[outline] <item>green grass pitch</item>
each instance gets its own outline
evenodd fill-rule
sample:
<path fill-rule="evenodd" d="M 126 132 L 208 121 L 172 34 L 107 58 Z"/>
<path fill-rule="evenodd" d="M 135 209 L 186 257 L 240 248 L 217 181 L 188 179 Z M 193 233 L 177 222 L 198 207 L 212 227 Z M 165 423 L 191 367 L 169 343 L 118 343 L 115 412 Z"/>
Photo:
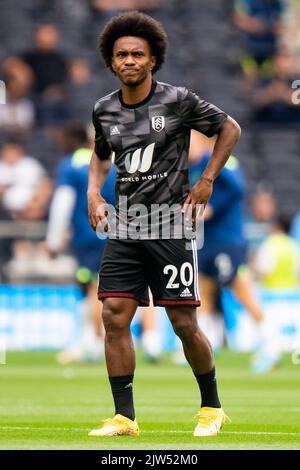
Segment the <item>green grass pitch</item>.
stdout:
<path fill-rule="evenodd" d="M 112 400 L 104 364 L 79 365 L 63 367 L 55 363 L 55 354 L 46 352 L 7 353 L 7 365 L 0 365 L 0 449 L 112 449 L 125 450 L 172 449 L 300 449 L 300 366 L 292 365 L 290 356 L 285 356 L 280 368 L 262 376 L 254 375 L 249 369 L 249 356 L 224 350 L 216 359 L 220 395 L 225 410 L 233 422 L 224 427 L 220 435 L 209 438 L 194 438 L 192 434 L 195 424 L 194 417 L 199 408 L 199 394 L 196 383 L 189 368 L 172 365 L 167 355 L 160 365 L 145 364 L 139 355 L 134 386 L 136 414 L 142 433 L 140 437 L 93 438 L 86 436 L 89 430 L 99 425 L 102 419 L 113 416 Z"/>

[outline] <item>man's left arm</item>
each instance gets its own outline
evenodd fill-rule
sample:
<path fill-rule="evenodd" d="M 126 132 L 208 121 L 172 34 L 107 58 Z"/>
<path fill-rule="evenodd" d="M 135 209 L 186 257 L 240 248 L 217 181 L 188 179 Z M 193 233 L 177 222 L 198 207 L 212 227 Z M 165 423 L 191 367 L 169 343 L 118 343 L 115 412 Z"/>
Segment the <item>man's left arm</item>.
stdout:
<path fill-rule="evenodd" d="M 74 170 L 69 159 L 65 158 L 60 164 L 57 171 L 56 186 L 49 209 L 49 217 L 46 238 L 46 244 L 48 252 L 51 256 L 55 256 L 62 250 L 65 237 L 68 230 L 71 224 L 72 216 L 76 201 L 76 193 L 74 181 Z"/>
<path fill-rule="evenodd" d="M 195 209 L 197 204 L 200 205 L 206 205 L 212 193 L 214 181 L 226 163 L 231 153 L 241 134 L 241 129 L 237 122 L 232 118 L 228 116 L 223 122 L 219 129 L 217 138 L 212 155 L 202 175 L 199 180 L 190 191 L 186 199 L 184 204 L 191 204 Z"/>

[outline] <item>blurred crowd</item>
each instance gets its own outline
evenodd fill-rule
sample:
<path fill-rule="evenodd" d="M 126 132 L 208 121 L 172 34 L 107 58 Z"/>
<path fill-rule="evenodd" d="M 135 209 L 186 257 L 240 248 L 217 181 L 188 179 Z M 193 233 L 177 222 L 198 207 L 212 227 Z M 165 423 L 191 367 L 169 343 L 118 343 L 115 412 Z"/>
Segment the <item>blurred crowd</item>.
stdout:
<path fill-rule="evenodd" d="M 182 2 L 174 0 L 92 0 L 85 2 L 78 0 L 64 0 L 58 3 L 41 0 L 20 2 L 20 12 L 30 17 L 34 30 L 27 32 L 32 41 L 16 42 L 13 47 L 12 35 L 17 36 L 18 32 L 11 33 L 8 13 L 6 29 L 2 34 L 0 77 L 6 84 L 6 105 L 0 105 L 0 214 L 1 278 L 26 277 L 25 264 L 28 277 L 46 272 L 45 263 L 54 264 L 43 241 L 46 231 L 50 203 L 55 185 L 56 168 L 59 162 L 66 154 L 62 144 L 63 129 L 72 121 L 81 121 L 88 129 L 91 124 L 91 111 L 95 100 L 115 87 L 97 55 L 97 36 L 102 26 L 112 15 L 127 9 L 143 10 L 163 21 L 171 38 L 180 33 L 180 41 L 187 41 L 184 57 L 179 49 L 177 57 L 170 43 L 170 57 L 165 66 L 165 76 L 172 82 L 174 62 L 181 80 L 186 79 L 184 85 L 190 86 L 185 69 L 192 66 L 190 45 L 197 41 L 197 37 L 188 36 L 186 31 L 178 32 L 180 20 L 173 17 L 182 11 Z M 290 128 L 300 123 L 300 106 L 292 101 L 293 89 L 291 85 L 300 73 L 300 0 L 239 0 L 224 2 L 214 0 L 209 4 L 216 19 L 227 20 L 225 27 L 234 32 L 238 47 L 229 59 L 233 63 L 240 87 L 238 99 L 245 104 L 249 116 L 241 123 L 245 129 L 253 123 Z M 272 181 L 265 173 L 260 181 L 251 180 L 251 191 L 247 198 L 244 229 L 250 246 L 250 258 L 252 263 L 260 246 L 274 231 L 283 230 L 286 236 L 293 236 L 300 247 L 300 223 L 296 211 L 281 214 L 279 197 L 272 185 Z M 207 3 L 187 0 L 182 21 L 194 17 L 197 25 L 197 14 L 201 16 Z M 70 260 L 65 272 L 58 266 L 59 274 L 68 276 L 74 267 Z M 65 19 L 58 17 L 60 12 L 68 17 L 68 29 L 64 30 Z M 41 232 L 36 232 L 36 223 L 42 224 Z M 201 77 L 198 77 L 199 89 L 194 91 L 201 93 Z M 210 58 L 203 56 L 203 69 Z M 211 31 L 214 38 L 214 24 L 212 15 Z M 36 256 L 41 264 L 32 262 Z M 282 222 L 282 214 L 288 221 Z M 56 271 L 49 267 L 48 273 Z M 2 24 L 6 20 L 2 14 Z"/>
<path fill-rule="evenodd" d="M 97 37 L 103 25 L 111 16 L 128 9 L 143 10 L 162 21 L 169 35 L 170 47 L 168 59 L 158 79 L 194 89 L 199 95 L 224 109 L 241 123 L 244 135 L 235 155 L 239 160 L 246 180 L 238 189 L 220 181 L 220 187 L 229 197 L 229 203 L 232 207 L 236 204 L 242 208 L 242 231 L 247 244 L 247 259 L 252 275 L 262 286 L 272 289 L 299 289 L 300 261 L 299 252 L 300 248 L 299 163 L 299 144 L 300 106 L 295 98 L 300 69 L 300 0 L 294 0 L 156 0 L 32 0 L 24 2 L 15 0 L 14 7 L 19 6 L 19 15 L 9 16 L 8 1 L 0 5 L 0 25 L 2 44 L 0 48 L 0 79 L 6 84 L 6 104 L 0 104 L 0 280 L 6 282 L 40 280 L 62 282 L 76 279 L 81 284 L 95 286 L 95 280 L 80 260 L 82 247 L 72 251 L 72 212 L 70 196 L 56 191 L 61 184 L 74 188 L 65 175 L 87 166 L 89 149 L 93 148 L 92 110 L 95 100 L 116 88 L 111 75 L 105 70 L 97 51 Z M 142 320 L 144 332 L 144 347 L 149 356 L 158 357 L 161 351 L 154 327 L 155 313 L 150 308 Z M 193 141 L 190 153 L 192 169 L 211 151 L 211 143 L 199 135 Z M 60 235 L 60 246 L 56 246 L 47 226 L 55 207 L 66 233 Z M 248 305 L 257 321 L 261 315 L 260 309 L 251 298 L 248 281 L 236 290 L 250 293 L 240 300 Z M 22 22 L 32 26 L 18 35 L 15 30 L 22 27 Z M 238 169 L 234 158 L 228 164 L 228 172 Z M 211 294 L 211 285 L 202 280 L 203 290 Z M 68 352 L 61 362 L 68 362 Z M 78 348 L 70 354 L 76 358 Z M 217 224 L 218 231 L 223 231 L 222 225 Z M 58 193 L 62 206 L 57 205 Z M 221 259 L 220 268 L 227 266 Z M 225 213 L 224 200 L 220 206 Z M 58 223 L 53 218 L 51 227 Z M 101 335 L 99 323 L 96 328 Z"/>
<path fill-rule="evenodd" d="M 0 74 L 6 86 L 6 105 L 1 105 L 0 126 L 0 221 L 47 221 L 50 201 L 55 182 L 55 169 L 64 152 L 61 144 L 63 128 L 71 121 L 80 120 L 85 126 L 90 127 L 92 103 L 105 92 L 109 91 L 111 83 L 102 79 L 105 73 L 99 64 L 95 69 L 94 56 L 65 52 L 59 21 L 49 22 L 54 2 L 33 1 L 28 13 L 33 19 L 34 29 L 32 45 L 10 53 L 9 46 L 4 51 Z M 229 17 L 239 39 L 239 51 L 236 60 L 241 87 L 240 94 L 246 99 L 252 121 L 261 124 L 278 124 L 282 127 L 297 125 L 300 121 L 300 105 L 293 104 L 291 84 L 300 71 L 300 2 L 296 0 L 236 0 L 230 3 L 231 7 Z M 96 54 L 96 34 L 107 19 L 120 11 L 137 8 L 159 17 L 167 7 L 165 0 L 116 0 L 112 2 L 104 0 L 93 0 L 85 2 L 71 1 L 61 3 L 62 12 L 67 7 L 76 27 L 80 25 L 81 40 L 85 48 L 89 48 Z M 275 219 L 277 202 L 270 180 L 266 185 L 263 177 L 248 202 L 245 230 L 251 246 L 258 246 L 266 238 Z M 1 236 L 1 261 L 18 255 L 20 244 Z M 293 223 L 292 234 L 299 239 L 298 216 Z M 185 7 L 195 9 L 195 2 L 189 1 Z M 22 242 L 21 247 L 27 246 L 28 256 L 32 256 L 32 249 Z M 172 7 L 180 9 L 180 2 L 172 1 Z M 43 154 L 51 156 L 43 161 Z M 29 229 L 26 239 L 31 239 Z"/>
<path fill-rule="evenodd" d="M 234 22 L 241 33 L 243 44 L 243 53 L 241 57 L 241 65 L 243 72 L 243 89 L 253 113 L 253 120 L 262 123 L 274 123 L 287 124 L 300 123 L 300 107 L 292 102 L 293 89 L 291 85 L 299 73 L 300 69 L 300 5 L 298 0 L 237 0 L 235 5 Z"/>

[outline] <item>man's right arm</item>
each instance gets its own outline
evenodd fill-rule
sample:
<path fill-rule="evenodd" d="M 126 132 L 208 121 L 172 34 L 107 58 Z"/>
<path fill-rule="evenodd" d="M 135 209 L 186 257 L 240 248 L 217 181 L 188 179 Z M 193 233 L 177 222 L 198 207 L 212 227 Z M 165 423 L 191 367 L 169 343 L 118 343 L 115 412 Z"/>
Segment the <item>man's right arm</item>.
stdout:
<path fill-rule="evenodd" d="M 107 204 L 103 197 L 100 194 L 109 172 L 110 171 L 111 163 L 110 159 L 101 160 L 94 151 L 89 165 L 88 189 L 87 193 L 88 201 L 88 215 L 90 224 L 94 231 L 96 230 L 98 222 L 102 222 L 104 226 L 104 231 L 108 232 L 109 228 L 108 223 L 106 219 L 108 208 Z"/>

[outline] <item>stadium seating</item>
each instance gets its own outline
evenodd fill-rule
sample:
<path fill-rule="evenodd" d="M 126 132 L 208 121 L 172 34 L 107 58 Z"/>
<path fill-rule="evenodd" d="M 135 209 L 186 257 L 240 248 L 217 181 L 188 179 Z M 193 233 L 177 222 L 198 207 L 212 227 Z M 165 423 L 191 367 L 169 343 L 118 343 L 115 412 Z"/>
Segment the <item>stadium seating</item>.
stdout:
<path fill-rule="evenodd" d="M 177 84 L 186 85 L 236 118 L 242 124 L 243 134 L 235 153 L 240 158 L 249 181 L 250 191 L 261 181 L 271 181 L 275 194 L 280 193 L 279 207 L 292 215 L 298 210 L 297 203 L 300 199 L 299 171 L 299 136 L 298 129 L 271 128 L 255 127 L 250 122 L 249 106 L 241 96 L 241 72 L 238 65 L 238 58 L 241 51 L 241 36 L 232 23 L 233 0 L 202 0 L 200 9 L 198 0 L 170 0 L 161 2 L 161 7 L 153 13 L 164 25 L 168 33 L 170 45 L 165 66 L 157 75 L 158 79 Z M 96 45 L 101 21 L 93 16 L 86 2 L 78 0 L 64 0 L 48 2 L 29 0 L 13 0 L 9 2 L 0 3 L 0 59 L 12 54 L 17 54 L 33 46 L 33 30 L 38 23 L 52 22 L 57 25 L 61 33 L 60 49 L 70 59 L 78 58 L 85 59 L 90 65 L 93 76 L 100 84 L 70 94 L 73 100 L 74 118 L 81 114 L 87 120 L 91 113 L 91 104 L 100 96 L 109 92 L 112 86 L 111 75 L 104 67 L 99 56 Z M 42 161 L 52 174 L 60 154 L 55 144 L 41 129 L 34 129 L 28 137 L 28 151 Z M 18 15 L 13 14 L 18 9 Z"/>

